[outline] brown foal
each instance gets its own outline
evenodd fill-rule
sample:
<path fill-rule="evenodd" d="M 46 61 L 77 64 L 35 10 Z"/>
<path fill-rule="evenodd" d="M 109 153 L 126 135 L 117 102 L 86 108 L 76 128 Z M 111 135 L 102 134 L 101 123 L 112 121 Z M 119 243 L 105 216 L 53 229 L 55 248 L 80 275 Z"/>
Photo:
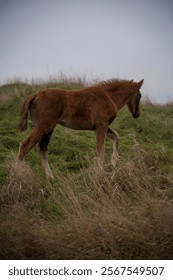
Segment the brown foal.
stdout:
<path fill-rule="evenodd" d="M 20 143 L 18 157 L 21 161 L 34 145 L 38 144 L 40 154 L 43 166 L 48 177 L 53 177 L 47 158 L 47 149 L 51 136 L 56 124 L 60 124 L 69 128 L 80 130 L 94 130 L 96 134 L 97 149 L 100 160 L 103 162 L 104 154 L 104 144 L 106 136 L 110 137 L 113 141 L 113 148 L 112 163 L 116 162 L 119 138 L 118 133 L 111 128 L 109 126 L 116 117 L 119 110 L 125 105 L 127 105 L 134 118 L 138 118 L 140 114 L 139 107 L 141 96 L 140 89 L 144 81 L 136 82 L 125 80 L 112 79 L 80 90 L 66 90 L 54 88 L 49 88 L 28 96 L 23 104 L 19 127 L 20 131 L 23 131 L 27 129 L 27 123 L 28 111 L 30 111 L 33 124 L 33 129 L 29 136 Z"/>

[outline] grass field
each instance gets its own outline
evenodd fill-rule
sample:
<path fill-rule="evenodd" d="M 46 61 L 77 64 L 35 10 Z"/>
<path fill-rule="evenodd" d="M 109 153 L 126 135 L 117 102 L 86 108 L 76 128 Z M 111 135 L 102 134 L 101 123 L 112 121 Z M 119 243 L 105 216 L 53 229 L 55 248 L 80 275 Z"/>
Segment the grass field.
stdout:
<path fill-rule="evenodd" d="M 46 83 L 30 84 L 17 82 L 0 86 L 0 259 L 173 259 L 173 121 L 173 104 L 161 105 L 155 105 L 150 102 L 142 102 L 141 107 L 141 117 L 134 120 L 126 108 L 122 109 L 112 126 L 120 134 L 120 157 L 115 169 L 111 166 L 110 159 L 112 148 L 111 140 L 106 142 L 106 160 L 104 168 L 104 172 L 100 172 L 96 163 L 96 151 L 95 136 L 93 132 L 75 131 L 59 126 L 55 129 L 49 148 L 49 161 L 56 179 L 49 181 L 45 178 L 37 152 L 34 148 L 23 163 L 17 161 L 17 154 L 19 142 L 29 133 L 20 134 L 17 129 L 18 122 L 22 103 L 25 96 L 46 87 L 59 87 L 67 89 L 78 89 L 84 87 L 84 80 L 63 79 Z"/>

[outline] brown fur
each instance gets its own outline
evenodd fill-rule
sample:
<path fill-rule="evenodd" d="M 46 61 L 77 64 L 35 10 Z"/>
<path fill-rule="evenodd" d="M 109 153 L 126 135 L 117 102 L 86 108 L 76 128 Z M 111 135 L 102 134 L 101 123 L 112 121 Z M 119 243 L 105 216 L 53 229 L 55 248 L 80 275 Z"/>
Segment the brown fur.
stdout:
<path fill-rule="evenodd" d="M 52 133 L 57 123 L 73 129 L 92 130 L 96 131 L 97 149 L 100 159 L 103 160 L 104 152 L 104 145 L 105 137 L 108 136 L 114 140 L 114 149 L 113 158 L 116 158 L 116 149 L 118 145 L 118 133 L 108 127 L 116 117 L 118 111 L 126 104 L 134 117 L 139 117 L 139 102 L 141 97 L 140 88 L 143 83 L 143 79 L 138 83 L 126 80 L 118 80 L 115 79 L 104 82 L 79 90 L 68 90 L 49 88 L 27 97 L 23 105 L 19 126 L 20 131 L 26 130 L 27 126 L 28 110 L 30 112 L 34 126 L 33 130 L 29 136 L 21 142 L 19 150 L 19 159 L 23 159 L 24 157 L 34 145 L 38 144 L 44 167 L 48 176 L 52 176 L 47 159 L 47 148 Z"/>

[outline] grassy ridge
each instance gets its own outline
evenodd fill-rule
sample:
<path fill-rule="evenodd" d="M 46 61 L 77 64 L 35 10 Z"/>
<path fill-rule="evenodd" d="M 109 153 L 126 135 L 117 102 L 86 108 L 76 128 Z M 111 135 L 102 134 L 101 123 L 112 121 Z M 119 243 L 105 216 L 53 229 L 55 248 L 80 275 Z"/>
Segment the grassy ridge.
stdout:
<path fill-rule="evenodd" d="M 117 130 L 120 136 L 120 159 L 115 169 L 109 163 L 112 150 L 111 140 L 106 142 L 106 160 L 104 172 L 100 172 L 95 161 L 95 136 L 93 132 L 76 131 L 57 126 L 52 137 L 49 147 L 49 156 L 51 167 L 56 179 L 50 182 L 45 179 L 38 155 L 34 148 L 28 156 L 27 162 L 19 163 L 16 158 L 19 142 L 29 133 L 18 134 L 17 127 L 22 101 L 26 95 L 49 86 L 77 89 L 83 87 L 83 81 L 63 80 L 56 82 L 30 85 L 18 82 L 0 87 L 0 217 L 0 259 L 123 259 L 173 259 L 173 174 L 172 142 L 173 136 L 173 104 L 160 106 L 149 103 L 143 103 L 141 107 L 141 117 L 136 120 L 131 117 L 127 109 L 122 109 L 112 127 Z"/>

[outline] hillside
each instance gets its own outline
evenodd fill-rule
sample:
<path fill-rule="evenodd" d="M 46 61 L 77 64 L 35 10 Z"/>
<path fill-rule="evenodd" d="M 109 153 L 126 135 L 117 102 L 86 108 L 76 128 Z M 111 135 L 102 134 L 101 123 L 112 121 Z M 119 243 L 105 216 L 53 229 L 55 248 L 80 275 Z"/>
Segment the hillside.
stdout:
<path fill-rule="evenodd" d="M 173 259 L 173 144 L 173 104 L 157 105 L 147 102 L 141 104 L 141 115 L 139 119 L 133 119 L 127 109 L 123 107 L 112 126 L 120 134 L 120 158 L 115 169 L 111 166 L 110 159 L 112 148 L 112 141 L 106 141 L 106 159 L 104 172 L 100 173 L 95 162 L 96 152 L 95 136 L 93 132 L 75 131 L 59 126 L 55 130 L 49 146 L 49 159 L 51 167 L 55 176 L 55 180 L 49 181 L 45 178 L 37 151 L 33 149 L 24 163 L 19 163 L 16 158 L 19 142 L 29 133 L 20 134 L 17 129 L 21 106 L 25 96 L 46 87 L 58 87 L 70 89 L 76 89 L 84 87 L 82 81 L 63 80 L 58 82 L 34 84 L 30 85 L 26 83 L 16 82 L 0 86 L 0 225 L 0 259 Z"/>

